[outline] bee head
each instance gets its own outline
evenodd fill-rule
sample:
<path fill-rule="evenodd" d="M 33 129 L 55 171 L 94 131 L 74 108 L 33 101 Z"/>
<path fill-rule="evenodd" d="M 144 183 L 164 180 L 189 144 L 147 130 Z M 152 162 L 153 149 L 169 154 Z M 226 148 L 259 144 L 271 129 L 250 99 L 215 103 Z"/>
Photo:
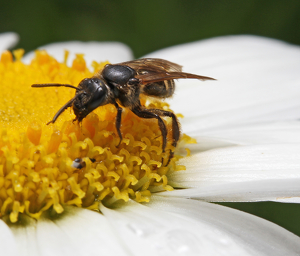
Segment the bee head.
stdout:
<path fill-rule="evenodd" d="M 79 90 L 76 91 L 75 99 L 73 103 L 73 109 L 76 116 L 76 120 L 80 122 L 91 112 L 99 106 L 107 104 L 108 94 L 108 90 L 105 84 L 102 79 L 96 78 L 86 78 L 81 81 L 78 86 Z"/>

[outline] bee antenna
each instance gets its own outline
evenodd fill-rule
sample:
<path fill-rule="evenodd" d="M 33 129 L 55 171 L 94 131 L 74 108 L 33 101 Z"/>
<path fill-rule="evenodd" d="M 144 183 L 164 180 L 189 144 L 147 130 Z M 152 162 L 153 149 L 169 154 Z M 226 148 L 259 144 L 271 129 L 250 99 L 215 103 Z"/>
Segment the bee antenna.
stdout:
<path fill-rule="evenodd" d="M 46 124 L 48 125 L 52 123 L 56 123 L 55 122 L 60 115 L 68 108 L 72 106 L 73 102 L 81 95 L 80 93 L 76 95 L 70 100 L 62 107 L 60 108 L 51 121 L 50 121 Z"/>
<path fill-rule="evenodd" d="M 33 87 L 37 88 L 46 87 L 66 87 L 75 89 L 76 91 L 81 90 L 81 89 L 72 85 L 68 84 L 62 84 L 54 83 L 50 83 L 48 84 L 34 84 L 30 86 Z"/>

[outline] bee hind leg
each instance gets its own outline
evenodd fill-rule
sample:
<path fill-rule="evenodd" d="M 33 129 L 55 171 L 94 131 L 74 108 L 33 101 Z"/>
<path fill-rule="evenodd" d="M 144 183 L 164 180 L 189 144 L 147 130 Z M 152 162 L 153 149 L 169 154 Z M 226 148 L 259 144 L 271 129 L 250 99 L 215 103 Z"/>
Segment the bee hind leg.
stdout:
<path fill-rule="evenodd" d="M 167 140 L 167 129 L 165 124 L 164 123 L 164 122 L 159 115 L 151 110 L 147 109 L 144 109 L 139 106 L 136 107 L 130 110 L 134 113 L 134 114 L 141 118 L 151 119 L 154 118 L 158 120 L 158 124 L 160 128 L 162 135 L 163 142 L 162 143 L 162 149 L 164 153 L 165 151 Z"/>
<path fill-rule="evenodd" d="M 171 112 L 159 109 L 150 109 L 149 111 L 153 112 L 161 116 L 164 116 L 172 118 L 172 135 L 173 139 L 172 146 L 175 147 L 177 146 L 178 141 L 180 137 L 180 128 L 179 123 L 175 114 Z M 170 161 L 174 156 L 174 153 L 171 149 L 170 152 L 169 158 L 166 164 L 166 166 L 168 165 Z"/>
<path fill-rule="evenodd" d="M 173 136 L 172 134 L 173 139 L 172 146 L 176 147 L 180 136 L 180 130 L 179 123 L 175 114 L 171 112 L 159 109 L 149 109 L 149 111 L 150 111 L 157 114 L 161 116 L 164 116 L 172 118 L 172 130 Z"/>
<path fill-rule="evenodd" d="M 116 107 L 117 111 L 116 121 L 115 124 L 118 135 L 120 139 L 119 144 L 116 146 L 118 147 L 120 146 L 122 139 L 122 134 L 120 129 L 121 123 L 122 109 L 115 101 L 114 106 Z"/>

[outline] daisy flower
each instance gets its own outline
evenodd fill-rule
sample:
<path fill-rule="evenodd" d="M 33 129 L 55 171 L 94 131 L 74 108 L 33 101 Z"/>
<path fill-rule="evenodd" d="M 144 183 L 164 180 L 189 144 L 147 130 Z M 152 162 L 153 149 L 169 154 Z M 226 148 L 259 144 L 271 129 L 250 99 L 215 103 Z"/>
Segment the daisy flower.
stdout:
<path fill-rule="evenodd" d="M 41 50 L 23 57 L 23 50 L 14 51 L 15 61 L 9 51 L 2 52 L 0 63 L 1 91 L 0 186 L 0 220 L 1 252 L 5 255 L 227 255 L 300 255 L 300 238 L 272 223 L 242 212 L 207 202 L 272 200 L 297 202 L 299 193 L 300 163 L 299 125 L 295 120 L 300 116 L 299 101 L 300 91 L 298 73 L 300 48 L 269 39 L 247 36 L 237 36 L 212 39 L 162 50 L 148 56 L 167 59 L 183 65 L 186 71 L 217 78 L 219 82 L 180 81 L 171 105 L 175 112 L 183 114 L 182 131 L 192 136 L 183 135 L 175 156 L 167 167 L 161 164 L 161 159 L 167 156 L 161 149 L 161 136 L 156 122 L 141 120 L 125 109 L 122 121 L 122 131 L 124 138 L 120 146 L 114 128 L 115 109 L 109 105 L 97 109 L 83 120 L 81 125 L 71 122 L 75 115 L 70 111 L 65 111 L 55 125 L 45 125 L 62 105 L 74 95 L 74 90 L 67 88 L 54 88 L 33 89 L 31 84 L 52 82 L 77 85 L 82 78 L 91 76 L 109 61 L 114 62 L 126 61 L 132 57 L 129 48 L 119 43 L 59 43 L 41 47 L 49 52 Z M 17 41 L 15 33 L 0 35 L 0 45 L 4 50 Z M 151 102 L 152 106 L 167 109 L 169 105 L 159 102 Z M 105 62 L 93 62 L 88 70 L 85 59 Z M 197 138 L 198 144 L 186 145 L 193 142 Z"/>

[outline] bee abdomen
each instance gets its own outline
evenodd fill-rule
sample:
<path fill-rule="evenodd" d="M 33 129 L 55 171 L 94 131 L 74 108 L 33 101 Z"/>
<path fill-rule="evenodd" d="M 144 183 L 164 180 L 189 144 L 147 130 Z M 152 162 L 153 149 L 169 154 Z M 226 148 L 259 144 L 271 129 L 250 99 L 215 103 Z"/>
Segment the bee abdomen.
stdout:
<path fill-rule="evenodd" d="M 171 97 L 173 94 L 175 90 L 175 84 L 174 80 L 164 80 L 164 81 L 146 84 L 143 89 L 143 93 L 147 95 L 155 97 L 164 98 Z"/>

